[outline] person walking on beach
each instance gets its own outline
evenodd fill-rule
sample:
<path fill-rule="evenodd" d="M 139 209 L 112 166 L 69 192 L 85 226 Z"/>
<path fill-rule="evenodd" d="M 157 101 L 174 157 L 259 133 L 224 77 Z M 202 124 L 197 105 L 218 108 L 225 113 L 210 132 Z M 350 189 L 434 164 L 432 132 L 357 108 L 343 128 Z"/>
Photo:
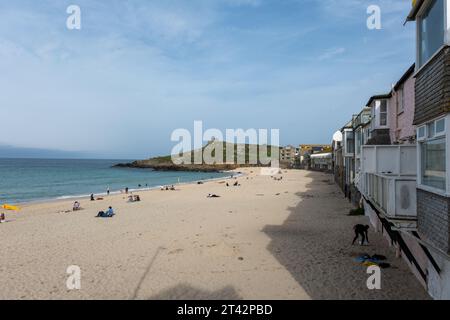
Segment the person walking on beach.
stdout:
<path fill-rule="evenodd" d="M 128 194 L 129 190 L 129 188 L 127 186 L 125 189 L 125 193 Z"/>
<path fill-rule="evenodd" d="M 94 194 L 91 194 L 90 199 L 91 201 L 95 201 Z"/>
<path fill-rule="evenodd" d="M 110 189 L 108 185 L 107 190 L 107 194 L 109 197 L 110 193 Z"/>

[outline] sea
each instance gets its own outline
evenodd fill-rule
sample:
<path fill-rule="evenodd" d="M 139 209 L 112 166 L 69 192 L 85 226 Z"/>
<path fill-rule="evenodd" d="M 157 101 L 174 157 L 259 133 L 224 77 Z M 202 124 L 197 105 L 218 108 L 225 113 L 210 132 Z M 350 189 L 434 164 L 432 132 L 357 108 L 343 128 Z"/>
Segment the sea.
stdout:
<path fill-rule="evenodd" d="M 219 179 L 230 175 L 227 173 L 178 172 L 155 171 L 151 169 L 118 168 L 112 166 L 125 160 L 93 160 L 43 159 L 0 159 L 0 204 L 15 204 L 82 197 L 92 194 L 99 195 L 104 195 L 109 187 L 111 194 L 118 193 L 128 187 L 130 191 L 150 189 L 168 185 L 173 185 L 208 180 Z"/>

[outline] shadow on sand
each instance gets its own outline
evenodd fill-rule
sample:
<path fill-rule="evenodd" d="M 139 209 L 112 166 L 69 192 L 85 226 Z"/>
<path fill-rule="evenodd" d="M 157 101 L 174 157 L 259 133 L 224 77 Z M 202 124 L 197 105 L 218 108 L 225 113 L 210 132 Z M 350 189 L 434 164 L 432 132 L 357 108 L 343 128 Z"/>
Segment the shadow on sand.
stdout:
<path fill-rule="evenodd" d="M 354 225 L 360 223 L 368 224 L 368 219 L 364 217 L 352 217 L 347 215 L 352 207 L 344 198 L 342 193 L 333 182 L 333 177 L 327 174 L 314 172 L 308 172 L 305 177 L 313 180 L 307 186 L 307 192 L 296 193 L 300 200 L 298 206 L 289 208 L 290 215 L 282 225 L 267 225 L 263 230 L 271 239 L 267 249 L 290 274 L 312 299 L 404 299 L 425 298 L 424 291 L 412 274 L 404 276 L 410 270 L 395 270 L 396 266 L 386 271 L 382 270 L 382 290 L 369 290 L 366 284 L 369 276 L 366 268 L 354 262 L 353 258 L 364 253 L 371 254 L 379 253 L 388 256 L 389 262 L 398 265 L 404 262 L 394 257 L 381 235 L 368 234 L 372 245 L 363 247 L 357 246 L 351 246 Z M 407 287 L 412 287 L 417 293 L 409 291 Z M 407 288 L 401 291 L 402 286 Z"/>
<path fill-rule="evenodd" d="M 239 295 L 234 288 L 229 286 L 219 290 L 213 292 L 199 289 L 193 287 L 187 284 L 181 284 L 172 288 L 162 291 L 156 295 L 149 298 L 149 300 L 243 300 Z"/>

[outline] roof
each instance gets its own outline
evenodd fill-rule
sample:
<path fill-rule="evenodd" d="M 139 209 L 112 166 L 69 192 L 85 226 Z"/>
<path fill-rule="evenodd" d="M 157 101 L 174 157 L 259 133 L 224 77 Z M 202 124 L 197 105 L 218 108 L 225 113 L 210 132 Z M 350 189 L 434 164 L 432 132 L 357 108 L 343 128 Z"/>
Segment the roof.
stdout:
<path fill-rule="evenodd" d="M 352 125 L 353 121 L 353 117 L 352 116 L 352 120 L 350 120 L 345 126 L 344 124 L 344 128 L 343 126 L 340 131 L 342 132 L 343 131 L 346 129 L 353 129 L 353 123 Z"/>
<path fill-rule="evenodd" d="M 386 94 L 376 95 L 371 97 L 367 103 L 366 106 L 370 106 L 373 101 L 376 100 L 388 99 L 392 97 L 392 92 L 390 92 Z"/>
<path fill-rule="evenodd" d="M 400 86 L 405 82 L 414 74 L 415 68 L 415 62 L 405 73 L 397 83 L 395 84 L 394 89 L 396 92 Z"/>
<path fill-rule="evenodd" d="M 424 4 L 427 1 L 425 0 L 413 0 L 412 3 L 413 5 L 411 10 L 406 19 L 405 23 L 409 21 L 413 21 L 416 20 L 417 15 L 421 8 Z"/>

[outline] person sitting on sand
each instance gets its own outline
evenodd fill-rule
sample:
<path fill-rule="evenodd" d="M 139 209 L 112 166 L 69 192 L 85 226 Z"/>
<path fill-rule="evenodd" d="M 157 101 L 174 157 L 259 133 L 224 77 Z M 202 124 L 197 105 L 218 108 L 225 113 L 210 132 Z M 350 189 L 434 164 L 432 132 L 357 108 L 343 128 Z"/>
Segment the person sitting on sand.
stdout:
<path fill-rule="evenodd" d="M 81 210 L 81 207 L 79 202 L 77 201 L 76 200 L 73 206 L 73 211 L 76 211 Z"/>
<path fill-rule="evenodd" d="M 110 206 L 106 212 L 107 217 L 113 217 L 115 214 L 113 208 Z"/>
<path fill-rule="evenodd" d="M 110 206 L 106 212 L 102 211 L 99 212 L 97 216 L 97 217 L 108 218 L 113 217 L 115 214 L 113 208 Z"/>
<path fill-rule="evenodd" d="M 136 195 L 134 199 L 134 201 L 139 202 L 141 201 L 140 196 L 138 195 Z"/>
<path fill-rule="evenodd" d="M 1 223 L 5 222 L 6 218 L 4 213 L 1 213 L 0 216 L 0 223 Z"/>
<path fill-rule="evenodd" d="M 175 191 L 175 188 L 173 184 L 170 189 L 171 191 Z"/>

